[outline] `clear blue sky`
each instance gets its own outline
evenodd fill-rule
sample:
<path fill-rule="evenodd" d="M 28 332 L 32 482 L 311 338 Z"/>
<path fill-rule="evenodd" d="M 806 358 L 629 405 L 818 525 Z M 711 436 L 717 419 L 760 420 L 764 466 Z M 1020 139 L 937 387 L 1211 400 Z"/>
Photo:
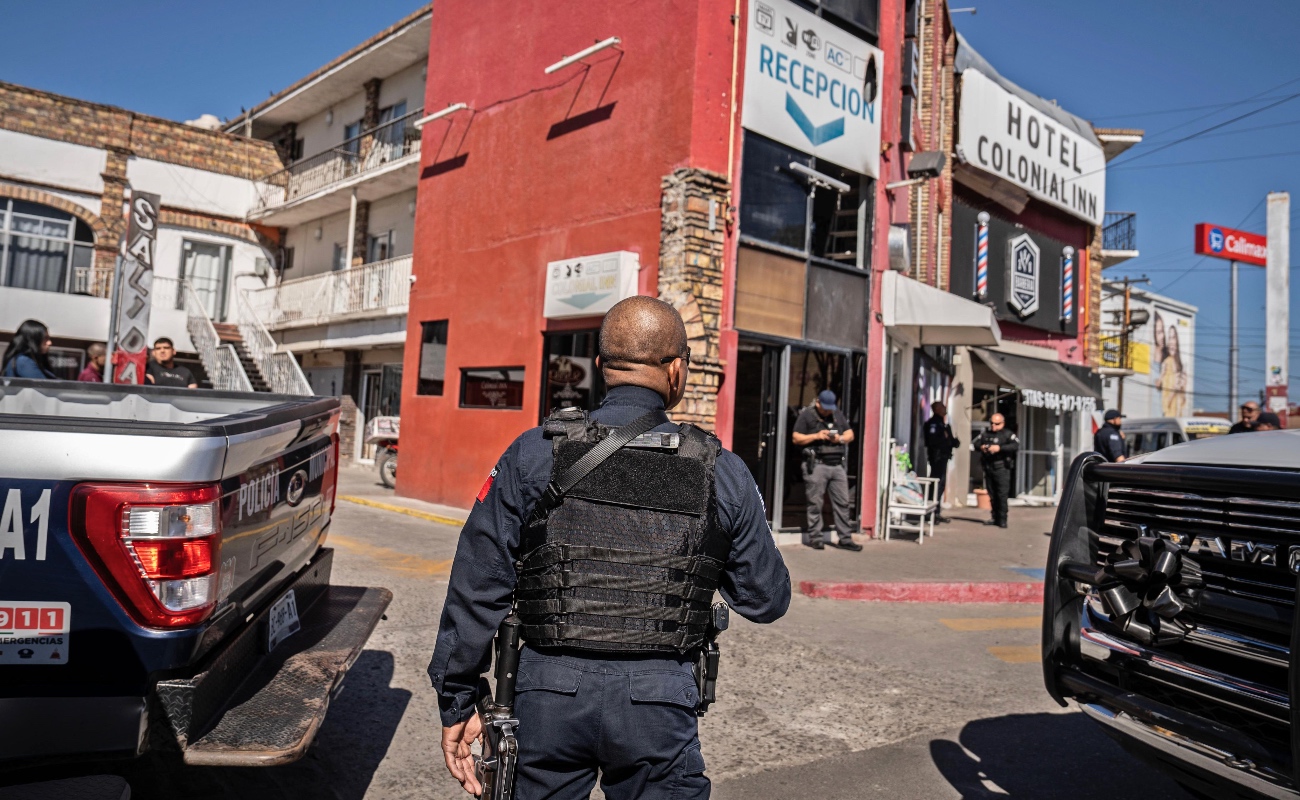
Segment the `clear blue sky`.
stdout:
<path fill-rule="evenodd" d="M 1193 256 L 1193 224 L 1206 221 L 1263 233 L 1265 228 L 1264 196 L 1270 191 L 1292 191 L 1292 223 L 1300 219 L 1300 97 L 1201 137 L 1146 156 L 1145 151 L 1300 92 L 1300 59 L 1296 58 L 1296 37 L 1300 30 L 1300 4 L 1291 0 L 1253 0 L 1249 3 L 1185 0 L 1175 3 L 1094 0 L 1084 3 L 1062 0 L 953 0 L 952 7 L 975 6 L 978 13 L 953 16 L 958 29 L 1004 76 L 1100 126 L 1145 128 L 1147 140 L 1116 160 L 1107 174 L 1107 209 L 1137 212 L 1139 257 L 1105 272 L 1106 278 L 1151 277 L 1150 289 L 1198 306 L 1194 407 L 1221 410 L 1227 403 L 1228 262 Z M 1264 368 L 1264 268 L 1241 266 L 1239 287 L 1240 389 L 1243 399 L 1262 391 Z M 1300 270 L 1291 270 L 1291 332 L 1300 331 Z M 1300 368 L 1300 350 L 1293 335 L 1290 370 Z M 1291 262 L 1300 265 L 1300 241 L 1293 236 Z M 1300 380 L 1293 378 L 1292 398 L 1300 394 Z M 1118 163 L 1141 155 L 1128 167 Z"/>
<path fill-rule="evenodd" d="M 952 0 L 954 6 L 976 5 L 979 13 L 956 15 L 957 28 L 1007 77 L 1101 126 L 1145 128 L 1148 140 L 1122 157 L 1127 160 L 1169 141 L 1300 91 L 1300 59 L 1295 58 L 1295 39 L 1300 30 L 1300 2 L 1277 0 L 1160 3 L 1111 0 Z M 6 4 L 5 29 L 33 34 L 7 37 L 0 54 L 0 79 L 179 120 L 207 113 L 230 118 L 422 5 L 411 0 L 372 0 L 362 3 L 333 0 L 230 0 L 218 3 L 57 1 L 53 8 L 34 3 Z M 1227 316 L 1227 263 L 1192 256 L 1193 224 L 1207 221 L 1264 232 L 1263 196 L 1270 190 L 1294 191 L 1293 219 L 1300 219 L 1300 102 L 1299 98 L 1208 135 L 1112 169 L 1108 175 L 1107 208 L 1138 213 L 1139 258 L 1107 272 L 1107 278 L 1150 276 L 1153 289 L 1199 306 L 1196 355 L 1196 407 L 1222 408 L 1226 402 Z M 1243 266 L 1241 284 L 1241 388 L 1245 397 L 1263 388 L 1264 270 Z M 1292 331 L 1300 330 L 1300 271 L 1292 271 Z M 1300 350 L 1292 346 L 1292 371 L 1300 371 Z M 1300 239 L 1296 239 L 1291 260 L 1300 265 Z"/>

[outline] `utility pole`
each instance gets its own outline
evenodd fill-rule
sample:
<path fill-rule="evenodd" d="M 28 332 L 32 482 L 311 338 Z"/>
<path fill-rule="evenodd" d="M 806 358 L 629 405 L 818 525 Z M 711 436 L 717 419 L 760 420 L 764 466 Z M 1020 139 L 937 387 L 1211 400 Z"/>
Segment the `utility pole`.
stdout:
<path fill-rule="evenodd" d="M 1124 298 L 1121 334 L 1120 361 L 1120 368 L 1127 370 L 1132 369 L 1129 357 L 1129 345 L 1131 314 L 1130 306 L 1131 298 L 1131 286 L 1130 279 L 1126 277 L 1124 281 Z M 1124 406 L 1124 376 L 1120 375 L 1118 383 L 1117 392 L 1117 409 L 1122 415 Z"/>
<path fill-rule="evenodd" d="M 1230 336 L 1228 360 L 1229 381 L 1228 404 L 1228 415 L 1230 420 L 1238 407 L 1238 360 L 1239 356 L 1238 343 L 1238 263 L 1235 259 L 1230 261 Z"/>

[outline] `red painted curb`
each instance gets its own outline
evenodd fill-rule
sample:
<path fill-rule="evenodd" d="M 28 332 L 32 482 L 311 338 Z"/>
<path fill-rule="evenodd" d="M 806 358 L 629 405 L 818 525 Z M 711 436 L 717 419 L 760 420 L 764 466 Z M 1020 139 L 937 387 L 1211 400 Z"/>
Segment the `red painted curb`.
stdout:
<path fill-rule="evenodd" d="M 885 602 L 947 603 L 1042 603 L 1044 587 L 1042 582 L 845 582 L 803 581 L 799 584 L 800 592 L 809 597 L 834 599 Z"/>

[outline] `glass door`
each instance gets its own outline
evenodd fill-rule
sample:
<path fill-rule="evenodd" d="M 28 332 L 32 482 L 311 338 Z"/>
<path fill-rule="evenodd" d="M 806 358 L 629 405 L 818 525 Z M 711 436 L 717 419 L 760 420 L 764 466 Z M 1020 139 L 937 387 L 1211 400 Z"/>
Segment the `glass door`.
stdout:
<path fill-rule="evenodd" d="M 780 516 L 781 494 L 777 492 L 778 466 L 784 458 L 783 429 L 784 416 L 781 412 L 781 396 L 786 348 L 742 341 L 739 346 L 736 376 L 737 382 L 733 434 L 733 451 L 742 458 L 753 476 L 772 522 Z"/>
<path fill-rule="evenodd" d="M 846 462 L 853 519 L 858 519 L 860 501 L 859 494 L 864 411 L 862 392 L 866 363 L 864 355 L 793 347 L 789 347 L 785 382 L 786 394 L 784 401 L 785 422 L 782 432 L 784 451 L 782 462 L 783 493 L 780 508 L 780 529 L 785 530 L 800 530 L 805 523 L 807 505 L 802 476 L 802 448 L 795 447 L 789 440 L 796 419 L 799 413 L 814 402 L 821 391 L 829 388 L 836 393 L 838 404 L 855 434 L 853 443 L 848 446 Z M 824 519 L 834 519 L 828 507 Z"/>

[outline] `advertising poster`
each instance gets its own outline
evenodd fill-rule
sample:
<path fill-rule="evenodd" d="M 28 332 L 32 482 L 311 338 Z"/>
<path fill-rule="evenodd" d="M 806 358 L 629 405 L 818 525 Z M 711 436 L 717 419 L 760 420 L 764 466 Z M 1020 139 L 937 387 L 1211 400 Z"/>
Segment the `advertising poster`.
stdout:
<path fill-rule="evenodd" d="M 1192 318 L 1173 308 L 1156 303 L 1152 307 L 1152 320 L 1150 324 L 1151 348 L 1149 382 L 1154 393 L 1158 393 L 1159 413 L 1152 416 L 1182 417 L 1190 415 L 1193 384 L 1193 327 Z"/>
<path fill-rule="evenodd" d="M 546 379 L 547 410 L 575 407 L 587 409 L 592 407 L 591 400 L 594 366 L 594 359 L 576 356 L 554 354 L 549 357 Z"/>

